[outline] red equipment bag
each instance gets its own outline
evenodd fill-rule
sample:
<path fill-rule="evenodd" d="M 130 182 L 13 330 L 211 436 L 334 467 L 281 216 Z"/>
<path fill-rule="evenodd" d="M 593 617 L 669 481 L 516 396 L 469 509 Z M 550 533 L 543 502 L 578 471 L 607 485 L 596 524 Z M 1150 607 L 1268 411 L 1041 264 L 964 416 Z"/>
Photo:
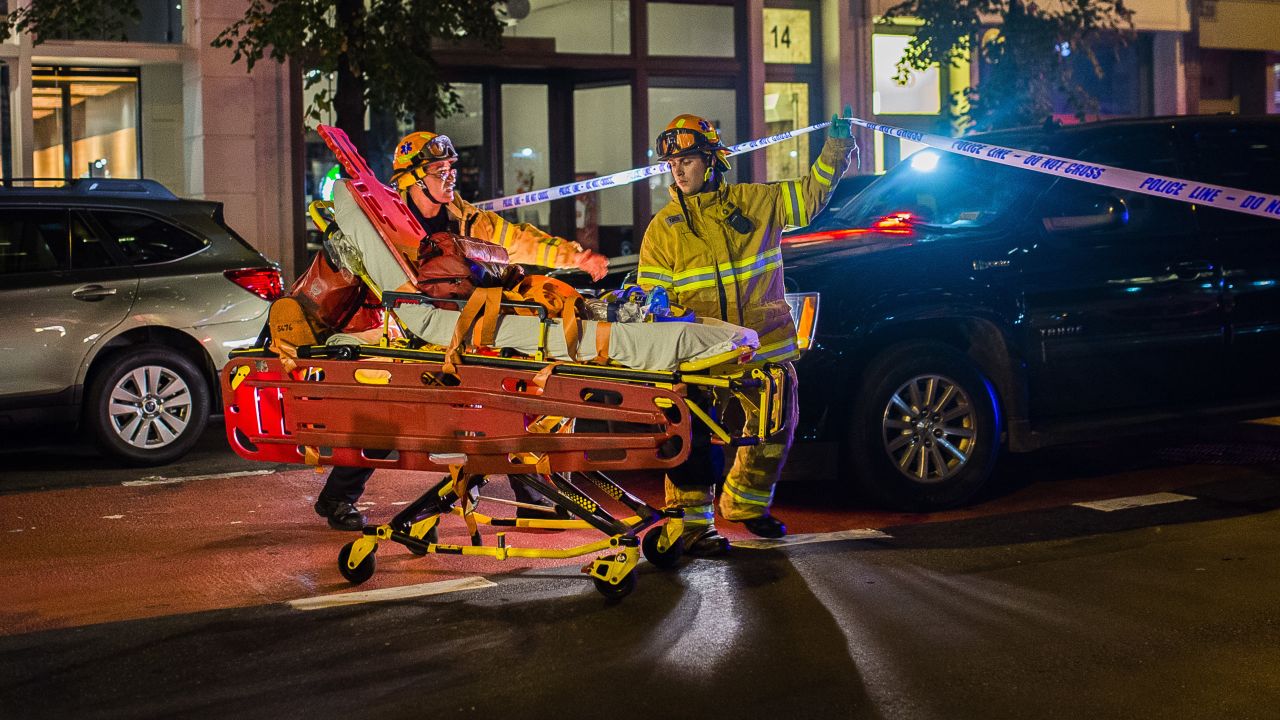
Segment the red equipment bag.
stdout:
<path fill-rule="evenodd" d="M 446 232 L 437 232 L 422 240 L 418 250 L 417 288 L 431 297 L 460 299 L 469 298 L 477 288 L 514 287 L 523 277 L 523 268 L 510 264 L 506 250 L 497 244 Z"/>
<path fill-rule="evenodd" d="M 330 264 L 324 252 L 317 252 L 311 264 L 292 286 L 289 295 L 298 301 L 306 313 L 330 332 L 359 332 L 382 325 L 381 311 L 376 297 L 358 276 L 344 272 Z"/>

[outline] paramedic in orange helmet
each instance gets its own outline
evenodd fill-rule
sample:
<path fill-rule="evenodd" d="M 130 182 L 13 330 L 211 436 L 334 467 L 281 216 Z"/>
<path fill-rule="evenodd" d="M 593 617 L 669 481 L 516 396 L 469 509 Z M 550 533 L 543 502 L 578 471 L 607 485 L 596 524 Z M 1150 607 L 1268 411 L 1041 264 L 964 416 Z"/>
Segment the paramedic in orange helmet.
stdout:
<path fill-rule="evenodd" d="M 419 130 L 400 139 L 395 149 L 391 182 L 429 235 L 446 231 L 495 243 L 506 249 L 511 262 L 557 268 L 578 268 L 589 274 L 594 281 L 603 278 L 608 269 L 608 258 L 571 241 L 552 236 L 529 224 L 511 223 L 495 213 L 479 209 L 457 196 L 455 191 L 458 153 L 447 136 Z M 336 530 L 357 530 L 364 526 L 366 519 L 355 506 L 373 470 L 362 467 L 334 467 L 313 508 Z M 522 484 L 512 482 L 518 501 L 538 504 L 540 499 L 529 495 Z M 416 293 L 416 288 L 409 282 L 397 289 Z"/>

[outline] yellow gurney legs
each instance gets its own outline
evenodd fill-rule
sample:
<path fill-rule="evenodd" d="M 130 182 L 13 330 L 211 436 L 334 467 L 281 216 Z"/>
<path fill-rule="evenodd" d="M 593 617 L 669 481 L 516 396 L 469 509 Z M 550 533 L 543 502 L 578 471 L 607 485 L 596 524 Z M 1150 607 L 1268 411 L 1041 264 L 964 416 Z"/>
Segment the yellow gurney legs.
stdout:
<path fill-rule="evenodd" d="M 787 378 L 784 387 L 783 409 L 787 414 L 784 429 L 765 443 L 738 447 L 719 504 L 722 517 L 732 521 L 743 521 L 768 515 L 774 489 L 791 446 L 798 413 L 796 374 L 791 363 L 782 363 Z M 714 482 L 722 476 L 723 465 L 719 447 L 710 444 L 710 435 L 705 427 L 695 427 L 690 456 L 686 462 L 668 473 L 665 484 L 667 506 L 684 508 L 686 534 L 713 526 L 714 496 Z M 745 418 L 743 436 L 754 436 L 761 420 L 759 407 L 753 403 L 743 402 Z M 723 408 L 734 396 L 727 390 L 705 388 L 703 392 L 712 398 L 703 398 L 705 407 Z"/>

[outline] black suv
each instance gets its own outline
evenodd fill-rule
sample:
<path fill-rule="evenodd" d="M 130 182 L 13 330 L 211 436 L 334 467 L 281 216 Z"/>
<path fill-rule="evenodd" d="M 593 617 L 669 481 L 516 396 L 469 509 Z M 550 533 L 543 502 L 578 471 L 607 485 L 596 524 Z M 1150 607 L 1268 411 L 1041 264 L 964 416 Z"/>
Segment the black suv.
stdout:
<path fill-rule="evenodd" d="M 35 424 L 83 425 L 106 452 L 133 464 L 160 464 L 180 457 L 198 440 L 212 407 L 218 407 L 216 375 L 232 349 L 252 344 L 259 334 L 270 300 L 280 294 L 280 270 L 235 234 L 224 222 L 220 203 L 180 199 L 154 181 L 81 179 L 56 188 L 21 187 L 8 180 L 0 191 L 0 353 L 4 358 L 4 372 L 0 377 L 0 431 L 6 433 Z"/>
<path fill-rule="evenodd" d="M 927 511 L 964 503 L 984 486 L 1003 448 L 1016 452 L 1169 423 L 1193 424 L 1210 414 L 1260 418 L 1280 411 L 1280 391 L 1272 377 L 1280 341 L 1280 221 L 1100 187 L 927 149 L 919 151 L 860 193 L 833 203 L 808 226 L 785 239 L 787 287 L 822 293 L 816 344 L 797 364 L 801 379 L 802 438 L 839 442 L 845 476 L 884 506 Z M 1280 119 L 1220 116 L 1157 118 L 983 134 L 981 142 L 1268 193 L 1280 193 Z"/>
<path fill-rule="evenodd" d="M 841 183 L 827 208 L 807 227 L 783 236 L 787 292 L 817 291 L 822 297 L 814 345 L 796 364 L 800 379 L 800 424 L 796 438 L 838 447 L 841 479 L 890 509 L 928 511 L 964 504 L 983 488 L 1003 450 L 1018 452 L 1129 431 L 1198 423 L 1208 415 L 1241 418 L 1270 416 L 1280 411 L 1280 390 L 1270 372 L 1280 354 L 1280 221 L 1101 187 L 929 149 L 916 153 L 870 185 Z M 1214 116 L 1153 118 L 981 134 L 973 138 L 987 143 L 1267 193 L 1280 193 L 1280 117 Z M 601 287 L 618 287 L 636 260 L 617 257 Z"/>

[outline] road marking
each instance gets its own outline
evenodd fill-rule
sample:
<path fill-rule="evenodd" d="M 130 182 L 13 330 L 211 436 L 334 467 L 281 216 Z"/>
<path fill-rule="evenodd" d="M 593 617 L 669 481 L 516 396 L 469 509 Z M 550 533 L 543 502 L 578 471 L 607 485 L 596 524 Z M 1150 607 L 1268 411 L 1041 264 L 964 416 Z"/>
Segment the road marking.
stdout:
<path fill-rule="evenodd" d="M 120 484 L 131 487 L 157 485 L 181 483 L 186 481 L 255 476 L 274 474 L 276 470 L 255 470 L 188 476 L 172 478 L 161 476 L 148 476 L 137 480 L 125 481 Z"/>
<path fill-rule="evenodd" d="M 1158 505 L 1197 499 L 1192 496 L 1167 492 L 1160 492 L 1151 494 L 1095 501 L 1074 503 L 1075 506 L 1105 512 L 1109 512 L 1140 507 Z"/>
<path fill-rule="evenodd" d="M 732 542 L 732 546 L 750 549 L 770 549 L 778 547 L 847 540 L 880 539 L 892 537 L 886 533 L 873 529 L 854 529 L 823 533 L 803 534 L 798 534 L 776 539 L 755 539 Z"/>
<path fill-rule="evenodd" d="M 363 603 L 405 599 L 495 587 L 496 583 L 479 576 L 475 576 L 443 581 L 366 591 L 328 595 L 289 601 L 286 604 L 295 609 L 305 611 Z"/>

